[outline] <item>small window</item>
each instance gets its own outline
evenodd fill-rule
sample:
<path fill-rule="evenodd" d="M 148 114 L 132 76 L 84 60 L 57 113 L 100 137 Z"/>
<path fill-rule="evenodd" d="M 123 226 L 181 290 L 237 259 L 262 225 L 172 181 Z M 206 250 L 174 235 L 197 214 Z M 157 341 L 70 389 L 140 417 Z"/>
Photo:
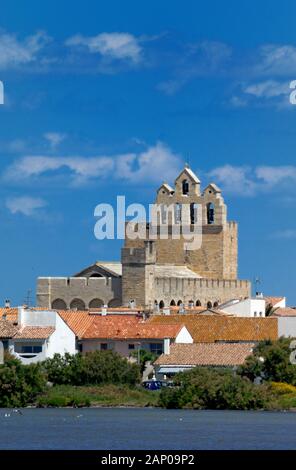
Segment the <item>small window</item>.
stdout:
<path fill-rule="evenodd" d="M 163 352 L 163 347 L 162 343 L 150 343 L 149 345 L 150 351 L 152 354 L 161 355 Z"/>
<path fill-rule="evenodd" d="M 31 353 L 29 354 L 37 353 L 41 353 L 42 351 L 42 346 L 40 345 L 25 345 L 27 346 L 22 346 L 21 351 L 21 353 Z"/>
<path fill-rule="evenodd" d="M 214 211 L 214 207 L 213 203 L 209 203 L 208 205 L 207 203 L 207 224 L 212 225 L 210 224 L 214 224 L 214 217 L 215 219 Z"/>
<path fill-rule="evenodd" d="M 259 316 L 262 317 L 262 312 L 263 311 L 259 312 Z"/>
<path fill-rule="evenodd" d="M 182 205 L 180 203 L 176 203 L 175 206 L 175 223 L 177 224 L 181 223 L 182 219 Z"/>
<path fill-rule="evenodd" d="M 135 350 L 135 344 L 131 343 L 132 344 L 128 344 L 128 349 L 131 350 Z"/>
<path fill-rule="evenodd" d="M 100 348 L 102 351 L 108 350 L 108 343 L 101 343 Z"/>
<path fill-rule="evenodd" d="M 184 179 L 186 180 L 183 180 L 182 185 L 182 191 L 183 195 L 187 195 L 189 192 L 189 185 L 188 180 Z"/>
<path fill-rule="evenodd" d="M 254 317 L 257 317 L 257 311 L 254 312 Z"/>

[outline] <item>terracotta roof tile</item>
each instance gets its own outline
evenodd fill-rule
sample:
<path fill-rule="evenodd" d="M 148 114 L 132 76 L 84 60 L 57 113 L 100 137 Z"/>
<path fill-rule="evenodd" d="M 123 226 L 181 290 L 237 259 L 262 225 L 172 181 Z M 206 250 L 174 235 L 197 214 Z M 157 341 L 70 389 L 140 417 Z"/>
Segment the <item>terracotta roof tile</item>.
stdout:
<path fill-rule="evenodd" d="M 234 317 L 215 315 L 192 315 L 188 314 L 182 315 L 181 314 L 168 316 L 162 315 L 153 315 L 149 321 L 155 324 L 171 324 L 177 322 L 185 325 L 195 342 L 200 342 L 231 341 L 258 341 L 267 339 L 276 340 L 278 337 L 278 322 L 277 318 L 268 317 L 266 318 L 256 318 Z"/>
<path fill-rule="evenodd" d="M 62 319 L 66 322 L 70 329 L 74 332 L 76 336 L 80 338 L 89 327 L 91 326 L 94 316 L 90 315 L 88 311 L 81 311 L 77 310 L 73 311 L 69 310 L 56 310 Z"/>
<path fill-rule="evenodd" d="M 18 332 L 18 328 L 11 323 L 10 321 L 1 319 L 0 322 L 0 338 L 10 338 L 14 337 L 17 332 Z"/>
<path fill-rule="evenodd" d="M 82 335 L 82 339 L 93 339 L 97 338 L 116 339 L 163 339 L 167 337 L 171 338 L 175 338 L 178 334 L 183 325 L 177 324 L 168 324 L 164 325 L 152 324 L 149 321 L 143 322 L 140 317 L 109 315 L 103 316 L 100 315 L 96 316 L 92 316 L 92 322 L 87 330 Z"/>
<path fill-rule="evenodd" d="M 47 339 L 55 330 L 55 328 L 47 326 L 48 327 L 39 327 L 27 326 L 18 330 L 18 331 L 14 338 L 17 339 Z"/>
<path fill-rule="evenodd" d="M 264 298 L 267 304 L 273 306 L 274 306 L 278 303 L 282 301 L 285 298 L 283 297 L 279 297 L 265 296 Z"/>
<path fill-rule="evenodd" d="M 284 308 L 276 308 L 274 312 L 273 311 L 272 316 L 282 317 L 283 316 L 289 316 L 291 317 L 296 316 L 296 308 L 291 307 L 288 307 Z"/>
<path fill-rule="evenodd" d="M 254 344 L 250 343 L 246 344 L 240 343 L 195 343 L 193 344 L 172 344 L 171 346 L 169 355 L 162 354 L 155 362 L 156 365 L 174 365 L 179 366 L 183 365 L 202 366 L 234 366 L 243 364 L 245 360 L 252 352 Z"/>

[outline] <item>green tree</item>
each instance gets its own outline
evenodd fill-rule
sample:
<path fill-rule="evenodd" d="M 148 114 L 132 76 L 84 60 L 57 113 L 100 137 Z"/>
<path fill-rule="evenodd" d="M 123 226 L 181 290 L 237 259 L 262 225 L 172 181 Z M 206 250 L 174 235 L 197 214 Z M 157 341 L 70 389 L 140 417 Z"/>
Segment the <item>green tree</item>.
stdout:
<path fill-rule="evenodd" d="M 40 364 L 23 365 L 21 361 L 11 356 L 6 357 L 5 364 L 0 366 L 0 407 L 20 407 L 28 405 L 29 403 L 33 403 L 37 395 L 45 389 L 46 380 L 41 368 Z"/>
<path fill-rule="evenodd" d="M 241 376 L 245 376 L 252 380 L 256 377 L 260 376 L 269 381 L 290 383 L 288 384 L 296 385 L 296 366 L 290 362 L 290 356 L 291 352 L 290 345 L 292 338 L 284 338 L 282 337 L 275 341 L 266 341 L 260 342 L 253 352 L 253 356 L 248 357 L 244 365 L 239 368 L 238 372 Z"/>

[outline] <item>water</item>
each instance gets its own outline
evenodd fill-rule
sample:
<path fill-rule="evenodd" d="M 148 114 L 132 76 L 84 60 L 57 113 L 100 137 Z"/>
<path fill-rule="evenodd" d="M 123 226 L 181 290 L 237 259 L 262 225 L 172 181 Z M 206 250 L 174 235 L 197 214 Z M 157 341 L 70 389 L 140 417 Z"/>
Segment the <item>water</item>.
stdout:
<path fill-rule="evenodd" d="M 10 410 L 0 409 L 0 449 L 77 449 L 81 450 L 94 449 L 131 449 L 168 449 L 190 449 L 296 449 L 296 413 L 290 412 L 195 411 L 185 410 L 96 408 L 98 409 L 23 409 L 21 415 Z"/>

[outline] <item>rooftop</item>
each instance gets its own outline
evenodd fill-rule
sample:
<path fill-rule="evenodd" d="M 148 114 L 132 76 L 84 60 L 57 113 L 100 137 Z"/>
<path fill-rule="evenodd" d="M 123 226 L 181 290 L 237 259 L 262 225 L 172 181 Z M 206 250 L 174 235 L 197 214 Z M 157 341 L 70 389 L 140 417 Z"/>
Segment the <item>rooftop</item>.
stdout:
<path fill-rule="evenodd" d="M 218 341 L 246 341 L 251 342 L 269 339 L 274 340 L 278 339 L 278 323 L 277 318 L 272 317 L 262 318 L 255 318 L 239 317 L 220 315 L 200 315 L 192 314 L 182 315 L 179 314 L 175 315 L 153 315 L 149 321 L 156 324 L 166 324 L 177 323 L 184 324 L 191 335 L 195 343 L 212 343 Z"/>
<path fill-rule="evenodd" d="M 252 352 L 254 344 L 250 343 L 246 344 L 238 343 L 196 343 L 192 344 L 172 344 L 170 348 L 170 355 L 163 354 L 156 360 L 155 365 L 174 365 L 211 366 L 234 366 L 243 364 L 245 360 Z"/>

